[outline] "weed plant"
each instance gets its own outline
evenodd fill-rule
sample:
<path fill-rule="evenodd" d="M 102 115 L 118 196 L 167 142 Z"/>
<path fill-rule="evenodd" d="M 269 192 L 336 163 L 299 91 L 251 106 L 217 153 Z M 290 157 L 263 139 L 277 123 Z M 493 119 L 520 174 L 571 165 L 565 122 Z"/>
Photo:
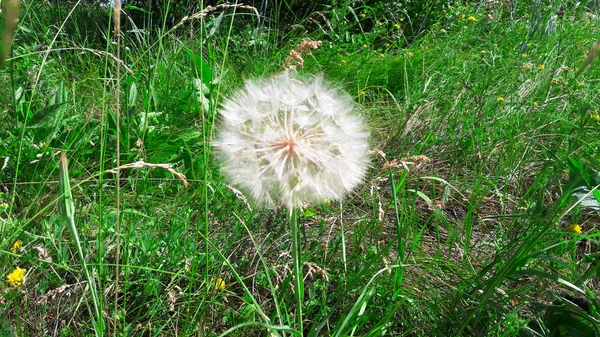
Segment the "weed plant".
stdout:
<path fill-rule="evenodd" d="M 600 335 L 600 266 L 599 239 L 600 131 L 598 47 L 599 15 L 595 1 L 485 1 L 449 2 L 340 1 L 293 16 L 294 1 L 269 2 L 266 8 L 234 4 L 165 5 L 159 9 L 125 6 L 120 13 L 121 34 L 114 26 L 117 16 L 112 9 L 75 2 L 23 2 L 10 49 L 10 10 L 4 9 L 4 51 L 0 96 L 4 112 L 0 124 L 0 274 L 0 336 L 519 336 Z M 289 228 L 286 209 L 267 209 L 256 205 L 222 177 L 210 146 L 221 125 L 219 106 L 247 80 L 275 75 L 304 38 L 322 42 L 296 69 L 302 77 L 323 73 L 326 80 L 349 93 L 369 126 L 372 157 L 365 182 L 341 202 L 327 200 L 298 210 L 304 273 L 303 331 L 298 331 Z M 199 10 L 172 21 L 171 8 Z"/>

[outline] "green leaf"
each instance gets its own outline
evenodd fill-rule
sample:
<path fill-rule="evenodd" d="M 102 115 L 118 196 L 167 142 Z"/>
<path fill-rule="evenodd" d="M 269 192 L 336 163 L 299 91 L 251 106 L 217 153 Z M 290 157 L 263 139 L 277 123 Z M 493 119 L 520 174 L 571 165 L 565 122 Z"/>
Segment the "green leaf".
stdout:
<path fill-rule="evenodd" d="M 213 74 L 211 69 L 208 63 L 203 59 L 201 55 L 198 55 L 189 49 L 187 49 L 190 62 L 191 70 L 195 77 L 201 79 L 202 83 L 210 88 L 213 78 Z"/>

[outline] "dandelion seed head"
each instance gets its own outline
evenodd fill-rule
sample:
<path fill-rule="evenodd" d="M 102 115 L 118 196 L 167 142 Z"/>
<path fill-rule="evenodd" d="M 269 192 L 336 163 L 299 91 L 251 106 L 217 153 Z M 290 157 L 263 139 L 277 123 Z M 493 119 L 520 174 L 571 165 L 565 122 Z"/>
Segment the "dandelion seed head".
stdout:
<path fill-rule="evenodd" d="M 305 203 L 316 202 L 326 199 L 339 200 L 361 182 L 366 172 L 368 148 L 367 141 L 368 134 L 365 130 L 362 119 L 353 113 L 354 103 L 348 95 L 326 86 L 321 78 L 302 82 L 285 73 L 262 81 L 248 81 L 245 87 L 224 103 L 220 112 L 224 120 L 221 131 L 213 144 L 222 163 L 222 172 L 236 185 L 247 192 L 258 203 L 271 207 L 281 200 L 289 210 L 300 207 Z"/>

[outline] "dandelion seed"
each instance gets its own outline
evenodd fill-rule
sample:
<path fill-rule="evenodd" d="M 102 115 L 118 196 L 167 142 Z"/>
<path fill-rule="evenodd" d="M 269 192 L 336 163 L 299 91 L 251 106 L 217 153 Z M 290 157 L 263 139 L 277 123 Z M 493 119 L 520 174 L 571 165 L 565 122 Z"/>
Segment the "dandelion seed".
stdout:
<path fill-rule="evenodd" d="M 497 98 L 497 101 L 501 103 L 505 101 L 504 97 L 501 96 Z"/>
<path fill-rule="evenodd" d="M 224 120 L 222 130 L 213 144 L 222 163 L 222 171 L 232 182 L 248 192 L 257 203 L 272 207 L 280 201 L 290 210 L 301 207 L 307 203 L 330 199 L 339 200 L 361 182 L 366 172 L 368 149 L 367 141 L 368 134 L 365 130 L 361 118 L 353 114 L 354 104 L 350 96 L 326 86 L 321 78 L 303 82 L 293 78 L 288 72 L 272 78 L 256 82 L 251 81 L 231 99 L 225 102 L 220 112 Z"/>
<path fill-rule="evenodd" d="M 575 233 L 577 234 L 581 234 L 582 230 L 581 226 L 578 224 L 572 224 L 568 226 L 566 230 L 569 232 Z"/>
<path fill-rule="evenodd" d="M 10 249 L 11 252 L 13 253 L 17 253 L 22 248 L 23 242 L 21 240 L 17 240 L 12 246 Z"/>
<path fill-rule="evenodd" d="M 545 70 L 545 66 L 543 64 L 539 64 L 541 65 L 538 65 L 537 69 L 541 71 Z"/>
<path fill-rule="evenodd" d="M 16 269 L 7 276 L 6 282 L 9 286 L 16 287 L 22 286 L 24 282 L 24 278 L 27 270 L 17 267 Z"/>

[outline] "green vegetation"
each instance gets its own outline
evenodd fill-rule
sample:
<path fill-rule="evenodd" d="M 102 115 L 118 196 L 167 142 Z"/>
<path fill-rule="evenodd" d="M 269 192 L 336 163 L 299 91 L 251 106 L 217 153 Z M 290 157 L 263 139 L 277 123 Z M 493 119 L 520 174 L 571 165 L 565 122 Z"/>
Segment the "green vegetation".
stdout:
<path fill-rule="evenodd" d="M 161 8 L 128 6 L 117 21 L 111 8 L 76 2 L 26 2 L 19 7 L 2 2 L 5 57 L 1 71 L 0 175 L 0 336 L 600 336 L 600 108 L 600 68 L 597 63 L 600 9 L 595 1 L 337 1 L 294 10 L 303 2 L 290 0 L 249 6 L 164 1 Z M 290 229 L 285 208 L 270 210 L 255 205 L 222 176 L 210 145 L 220 127 L 219 105 L 247 79 L 266 77 L 282 71 L 291 50 L 296 50 L 304 38 L 322 43 L 295 63 L 300 76 L 322 75 L 327 81 L 351 94 L 369 125 L 373 153 L 367 180 L 341 203 L 327 200 L 298 212 L 304 269 L 303 333 L 297 331 Z M 20 14 L 10 53 L 10 12 L 9 5 Z"/>

